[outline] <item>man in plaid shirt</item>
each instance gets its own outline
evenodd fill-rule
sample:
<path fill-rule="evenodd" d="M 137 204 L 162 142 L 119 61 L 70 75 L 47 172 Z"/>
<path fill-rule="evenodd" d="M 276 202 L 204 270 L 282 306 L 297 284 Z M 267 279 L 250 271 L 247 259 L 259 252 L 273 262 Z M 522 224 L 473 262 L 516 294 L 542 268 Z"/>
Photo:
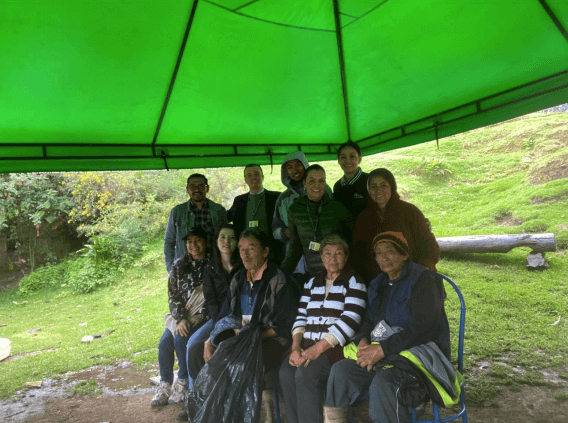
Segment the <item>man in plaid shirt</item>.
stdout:
<path fill-rule="evenodd" d="M 216 231 L 227 222 L 226 209 L 222 206 L 207 198 L 207 194 L 209 190 L 208 180 L 204 175 L 195 173 L 188 177 L 186 189 L 190 198 L 187 202 L 175 206 L 170 213 L 164 240 L 164 252 L 166 268 L 169 274 L 172 268 L 174 261 L 182 257 L 186 254 L 186 249 L 185 244 L 182 239 L 192 227 L 200 227 L 204 229 L 207 234 L 208 245 L 212 245 L 213 239 Z"/>

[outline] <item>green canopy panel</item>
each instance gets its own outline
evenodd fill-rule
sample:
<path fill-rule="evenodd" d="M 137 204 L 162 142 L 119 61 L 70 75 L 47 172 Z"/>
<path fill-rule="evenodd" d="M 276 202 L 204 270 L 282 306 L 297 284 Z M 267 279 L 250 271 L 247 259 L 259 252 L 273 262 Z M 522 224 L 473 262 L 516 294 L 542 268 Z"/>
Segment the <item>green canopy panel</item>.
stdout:
<path fill-rule="evenodd" d="M 278 164 L 287 153 L 300 149 L 311 160 L 335 159 L 337 146 L 351 139 L 359 144 L 366 155 L 441 138 L 548 107 L 568 102 L 568 0 L 487 0 L 465 1 L 443 0 L 120 0 L 81 1 L 73 0 L 0 0 L 0 172 L 153 169 L 236 166 L 250 162 Z"/>

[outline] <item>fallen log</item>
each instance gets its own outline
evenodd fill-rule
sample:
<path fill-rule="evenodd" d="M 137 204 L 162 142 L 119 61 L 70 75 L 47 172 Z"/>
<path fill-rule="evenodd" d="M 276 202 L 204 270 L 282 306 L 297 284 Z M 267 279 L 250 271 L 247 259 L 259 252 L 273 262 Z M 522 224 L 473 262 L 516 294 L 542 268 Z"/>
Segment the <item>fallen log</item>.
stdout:
<path fill-rule="evenodd" d="M 505 235 L 477 235 L 473 236 L 441 237 L 436 239 L 442 252 L 482 253 L 496 252 L 499 253 L 506 253 L 517 247 L 530 247 L 533 252 L 551 252 L 556 251 L 555 237 L 553 233 L 548 233 L 544 234 L 527 234 Z"/>

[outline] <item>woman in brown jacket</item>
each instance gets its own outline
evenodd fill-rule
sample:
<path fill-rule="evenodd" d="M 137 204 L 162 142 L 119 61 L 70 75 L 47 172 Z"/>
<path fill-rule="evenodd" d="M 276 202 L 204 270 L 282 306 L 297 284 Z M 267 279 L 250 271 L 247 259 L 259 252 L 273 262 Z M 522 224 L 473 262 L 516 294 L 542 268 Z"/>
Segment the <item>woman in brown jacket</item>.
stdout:
<path fill-rule="evenodd" d="M 372 251 L 372 240 L 379 233 L 389 231 L 402 232 L 408 243 L 410 251 L 410 260 L 427 267 L 432 271 L 436 271 L 436 264 L 439 259 L 440 250 L 436 240 L 430 228 L 430 223 L 416 206 L 400 199 L 395 179 L 392 173 L 383 167 L 374 170 L 369 174 L 367 184 L 371 205 L 358 216 L 353 233 L 353 252 L 350 260 L 359 274 L 368 282 L 380 272 Z"/>

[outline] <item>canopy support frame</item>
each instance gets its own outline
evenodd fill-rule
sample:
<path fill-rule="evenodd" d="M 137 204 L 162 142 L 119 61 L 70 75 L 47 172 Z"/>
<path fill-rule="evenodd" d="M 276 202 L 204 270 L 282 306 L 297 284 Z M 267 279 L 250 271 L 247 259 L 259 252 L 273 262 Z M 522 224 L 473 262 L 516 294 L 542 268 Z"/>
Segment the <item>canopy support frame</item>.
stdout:
<path fill-rule="evenodd" d="M 188 21 L 176 63 L 170 82 L 169 86 L 160 115 L 155 132 L 152 142 L 153 152 L 154 157 L 156 156 L 155 147 L 161 128 L 169 103 L 177 77 L 184 54 L 190 32 L 193 22 L 199 0 L 194 0 Z"/>
<path fill-rule="evenodd" d="M 476 115 L 480 115 L 485 113 L 533 98 L 541 96 L 549 93 L 568 88 L 568 84 L 563 85 L 550 89 L 535 93 L 488 108 L 484 109 L 481 107 L 481 103 L 490 99 L 504 95 L 556 77 L 568 74 L 568 70 L 560 72 L 501 92 L 484 98 L 479 99 L 439 113 L 408 123 L 403 126 L 392 128 L 370 136 L 357 140 L 358 143 L 363 142 L 382 135 L 399 130 L 402 135 L 393 137 L 371 144 L 361 147 L 362 151 L 411 135 L 432 130 L 434 128 L 437 134 L 439 127 Z M 476 112 L 468 114 L 444 121 L 440 117 L 453 111 L 467 107 L 468 106 L 476 106 Z M 434 121 L 431 125 L 415 131 L 408 131 L 405 127 L 427 121 Z"/>
<path fill-rule="evenodd" d="M 337 45 L 339 61 L 341 80 L 344 104 L 345 117 L 348 139 L 348 141 L 352 141 L 351 136 L 351 130 L 349 109 L 347 85 L 346 76 L 342 34 L 340 18 L 340 14 L 338 0 L 333 0 L 334 15 L 336 32 Z"/>
<path fill-rule="evenodd" d="M 556 16 L 545 0 L 538 0 L 541 5 L 545 10 L 558 29 L 562 34 L 567 41 L 568 41 L 568 31 L 564 28 L 562 24 Z"/>

